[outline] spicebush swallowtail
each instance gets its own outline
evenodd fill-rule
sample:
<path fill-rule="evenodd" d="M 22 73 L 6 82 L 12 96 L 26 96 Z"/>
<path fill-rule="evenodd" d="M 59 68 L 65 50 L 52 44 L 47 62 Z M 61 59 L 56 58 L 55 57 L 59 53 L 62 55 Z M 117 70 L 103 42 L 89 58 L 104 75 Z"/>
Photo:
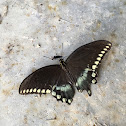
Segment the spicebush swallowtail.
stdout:
<path fill-rule="evenodd" d="M 59 64 L 51 65 L 43 67 L 37 70 L 24 79 L 19 88 L 19 93 L 22 94 L 46 94 L 51 93 L 56 99 L 66 103 L 71 104 L 75 93 L 75 88 L 77 88 L 77 90 L 81 92 L 85 89 L 90 97 L 92 95 L 91 90 L 91 84 L 96 84 L 97 82 L 96 78 L 98 73 L 99 65 L 100 64 L 102 59 L 111 47 L 112 45 L 109 41 L 103 40 L 99 40 L 87 44 L 80 47 L 75 50 L 66 60 L 65 62 L 62 57 L 63 56 L 54 56 L 53 59 L 59 59 Z"/>

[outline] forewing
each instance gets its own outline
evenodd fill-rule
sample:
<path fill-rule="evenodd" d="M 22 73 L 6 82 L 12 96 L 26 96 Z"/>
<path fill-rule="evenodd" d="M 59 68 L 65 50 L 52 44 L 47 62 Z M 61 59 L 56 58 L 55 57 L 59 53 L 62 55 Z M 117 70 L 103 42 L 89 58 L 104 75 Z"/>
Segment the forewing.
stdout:
<path fill-rule="evenodd" d="M 68 57 L 66 61 L 67 67 L 67 68 L 74 78 L 76 83 L 76 86 L 79 91 L 87 90 L 88 93 L 91 97 L 91 92 L 90 87 L 92 82 L 93 83 L 95 84 L 97 82 L 96 80 L 98 69 L 98 67 L 105 54 L 106 54 L 111 47 L 112 44 L 110 42 L 103 40 L 98 40 L 100 41 L 95 41 L 88 44 L 82 46 L 77 49 Z"/>
<path fill-rule="evenodd" d="M 22 94 L 45 94 L 50 93 L 59 100 L 66 102 L 70 104 L 72 102 L 72 98 L 73 98 L 75 92 L 73 87 L 70 83 L 69 79 L 66 74 L 64 70 L 58 65 L 51 65 L 49 66 L 43 67 L 37 70 L 31 74 L 26 78 L 24 79 L 19 88 L 19 93 Z"/>

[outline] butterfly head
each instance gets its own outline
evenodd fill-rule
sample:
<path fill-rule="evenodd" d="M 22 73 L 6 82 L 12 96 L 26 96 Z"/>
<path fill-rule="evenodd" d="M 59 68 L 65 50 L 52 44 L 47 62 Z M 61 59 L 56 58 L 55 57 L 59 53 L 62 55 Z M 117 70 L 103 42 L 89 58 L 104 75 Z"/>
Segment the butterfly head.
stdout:
<path fill-rule="evenodd" d="M 66 64 L 64 61 L 63 56 L 62 56 L 56 55 L 58 56 L 54 56 L 52 59 L 52 60 L 59 59 L 60 66 L 63 68 L 67 65 Z"/>
<path fill-rule="evenodd" d="M 53 60 L 58 59 L 62 59 L 62 56 L 55 56 L 51 59 Z"/>

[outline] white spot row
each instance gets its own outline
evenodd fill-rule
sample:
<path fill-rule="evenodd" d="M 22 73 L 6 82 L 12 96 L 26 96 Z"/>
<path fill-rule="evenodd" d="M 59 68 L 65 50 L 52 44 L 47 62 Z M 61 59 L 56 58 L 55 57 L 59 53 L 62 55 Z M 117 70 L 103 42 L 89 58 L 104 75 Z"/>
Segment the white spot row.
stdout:
<path fill-rule="evenodd" d="M 104 51 L 106 51 L 110 48 L 111 44 L 110 43 L 106 46 L 105 47 L 98 55 L 97 59 L 94 63 L 96 64 L 94 65 L 92 65 L 92 69 L 95 70 L 96 69 L 98 65 L 101 60 L 101 59 L 106 52 Z"/>
<path fill-rule="evenodd" d="M 20 94 L 31 93 L 36 93 L 40 94 L 40 93 L 44 94 L 44 93 L 48 94 L 52 92 L 51 91 L 50 89 L 39 89 L 33 88 L 35 89 L 25 89 L 20 91 Z"/>
<path fill-rule="evenodd" d="M 92 75 L 92 77 L 95 77 L 96 75 L 97 74 L 93 72 Z"/>
<path fill-rule="evenodd" d="M 87 91 L 89 95 L 91 95 L 91 91 L 89 90 Z"/>
<path fill-rule="evenodd" d="M 55 93 L 57 92 L 53 91 L 52 92 L 52 96 L 55 96 L 57 100 L 61 99 L 61 95 Z M 62 98 L 63 103 L 64 102 L 67 102 L 67 100 L 70 105 L 72 103 L 72 99 L 68 99 L 68 101 L 66 98 Z"/>
<path fill-rule="evenodd" d="M 108 45 L 105 46 L 105 48 L 103 48 L 103 50 L 99 53 L 97 58 L 95 62 L 94 61 L 94 65 L 92 65 L 92 71 L 93 69 L 92 76 L 93 77 L 97 76 L 96 75 L 95 71 L 97 68 L 102 58 L 108 49 L 110 48 L 111 44 L 109 42 Z M 96 83 L 96 80 L 94 79 L 93 78 L 92 83 Z"/>
<path fill-rule="evenodd" d="M 92 82 L 92 84 L 95 84 L 97 82 L 96 79 L 93 79 Z"/>

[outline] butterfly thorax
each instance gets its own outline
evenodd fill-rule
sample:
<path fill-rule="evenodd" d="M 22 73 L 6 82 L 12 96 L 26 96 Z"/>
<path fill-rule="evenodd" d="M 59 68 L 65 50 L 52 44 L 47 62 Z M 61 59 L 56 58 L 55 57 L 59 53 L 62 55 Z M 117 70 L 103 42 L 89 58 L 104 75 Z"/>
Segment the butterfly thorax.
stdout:
<path fill-rule="evenodd" d="M 59 59 L 60 66 L 61 66 L 64 71 L 66 71 L 66 64 L 62 57 L 63 56 L 58 55 L 56 57 L 55 55 L 52 59 L 52 60 Z"/>
<path fill-rule="evenodd" d="M 66 63 L 65 62 L 62 58 L 58 61 L 60 62 L 60 66 L 61 66 L 63 70 L 66 70 Z"/>

